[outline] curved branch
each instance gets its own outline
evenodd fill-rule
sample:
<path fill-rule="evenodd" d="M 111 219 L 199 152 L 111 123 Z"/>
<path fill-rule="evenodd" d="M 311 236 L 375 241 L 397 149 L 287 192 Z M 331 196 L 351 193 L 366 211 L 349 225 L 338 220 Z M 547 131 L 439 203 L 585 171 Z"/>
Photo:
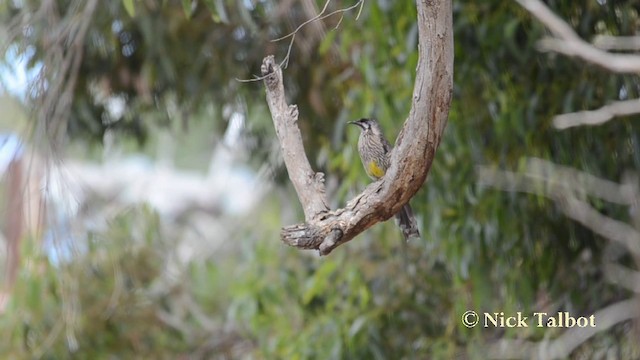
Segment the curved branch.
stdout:
<path fill-rule="evenodd" d="M 528 358 L 537 359 L 551 359 L 566 358 L 578 347 L 594 336 L 607 330 L 613 326 L 622 322 L 630 320 L 636 317 L 640 316 L 640 301 L 636 298 L 631 298 L 608 306 L 598 311 L 593 315 L 596 320 L 596 327 L 587 327 L 583 328 L 577 327 L 571 328 L 565 331 L 562 335 L 552 341 L 546 340 L 539 342 L 533 342 L 521 340 L 500 340 L 489 349 L 488 357 L 498 359 Z"/>
<path fill-rule="evenodd" d="M 564 114 L 555 116 L 553 120 L 553 125 L 558 129 L 564 129 L 577 126 L 590 125 L 599 125 L 609 121 L 616 117 L 620 117 L 634 115 L 640 113 L 640 99 L 633 99 L 631 100 L 617 101 L 595 110 L 590 110 Z"/>
<path fill-rule="evenodd" d="M 368 228 L 379 222 L 387 220 L 400 210 L 421 187 L 429 171 L 446 124 L 452 95 L 453 73 L 453 41 L 451 0 L 436 1 L 428 0 L 418 0 L 417 4 L 419 40 L 419 57 L 411 111 L 397 139 L 391 156 L 392 164 L 383 179 L 371 184 L 359 195 L 348 202 L 344 208 L 333 210 L 328 209 L 322 173 L 314 173 L 304 152 L 299 129 L 296 124 L 298 114 L 297 106 L 286 104 L 281 69 L 271 55 L 263 60 L 262 72 L 267 92 L 267 99 L 283 154 L 284 161 L 305 213 L 305 223 L 285 227 L 282 231 L 282 240 L 289 245 L 306 249 L 318 249 L 321 255 L 329 254 L 335 248 L 349 241 Z"/>
<path fill-rule="evenodd" d="M 515 0 L 527 10 L 551 31 L 554 36 L 541 40 L 538 45 L 542 51 L 552 51 L 572 57 L 577 57 L 588 62 L 617 73 L 640 73 L 640 56 L 629 54 L 622 54 L 610 53 L 602 50 L 585 41 L 577 35 L 573 29 L 563 20 L 555 14 L 540 0 Z"/>
<path fill-rule="evenodd" d="M 553 179 L 553 175 L 531 172 L 520 174 L 512 172 L 489 169 L 485 167 L 479 169 L 480 183 L 512 191 L 521 191 L 540 194 L 554 200 L 566 215 L 590 229 L 595 233 L 623 246 L 636 258 L 640 258 L 640 233 L 632 226 L 602 214 L 587 202 L 578 198 L 573 190 L 566 185 Z M 629 189 L 618 188 L 619 195 L 612 194 L 609 199 L 620 197 L 624 194 L 629 195 Z M 581 180 L 576 177 L 573 182 L 579 184 L 576 179 Z M 598 184 L 605 184 L 601 179 Z M 631 198 L 630 202 L 635 201 Z"/>

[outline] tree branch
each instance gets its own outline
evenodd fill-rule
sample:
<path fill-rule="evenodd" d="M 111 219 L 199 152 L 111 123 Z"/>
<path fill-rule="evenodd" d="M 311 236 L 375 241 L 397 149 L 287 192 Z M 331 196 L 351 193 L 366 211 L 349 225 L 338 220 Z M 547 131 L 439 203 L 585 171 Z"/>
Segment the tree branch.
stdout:
<path fill-rule="evenodd" d="M 371 184 L 359 195 L 348 202 L 344 208 L 329 211 L 322 174 L 313 171 L 305 154 L 299 129 L 296 124 L 298 116 L 297 106 L 286 104 L 281 69 L 271 55 L 263 60 L 262 71 L 267 92 L 267 100 L 288 172 L 305 213 L 305 223 L 285 227 L 282 231 L 282 240 L 289 245 L 306 249 L 318 249 L 321 255 L 327 255 L 338 246 L 347 242 L 376 223 L 387 220 L 400 210 L 421 187 L 429 171 L 447 121 L 452 93 L 453 71 L 453 50 L 452 9 L 450 0 L 437 1 L 419 0 L 417 4 L 419 40 L 419 59 L 410 114 L 399 135 L 391 156 L 392 164 L 383 179 Z"/>
<path fill-rule="evenodd" d="M 569 195 L 581 199 L 591 196 L 613 203 L 624 205 L 633 205 L 640 199 L 640 195 L 631 181 L 624 181 L 620 184 L 570 167 L 564 166 L 539 158 L 526 158 L 525 169 L 520 173 L 501 171 L 488 167 L 478 167 L 478 176 L 480 184 L 494 187 L 504 191 L 515 191 L 554 196 Z"/>
<path fill-rule="evenodd" d="M 281 67 L 276 64 L 273 56 L 268 56 L 263 61 L 261 69 L 267 91 L 267 101 L 273 120 L 276 132 L 283 154 L 285 165 L 289 173 L 289 177 L 293 184 L 303 208 L 306 221 L 310 221 L 320 214 L 324 213 L 329 210 L 324 184 L 324 174 L 313 171 L 306 155 L 301 135 L 297 122 L 299 113 L 296 105 L 287 105 L 285 95 Z"/>
<path fill-rule="evenodd" d="M 540 41 L 539 44 L 540 49 L 544 51 L 551 51 L 570 56 L 576 57 L 611 71 L 619 73 L 640 73 L 640 57 L 635 55 L 627 54 L 616 54 L 607 52 L 597 48 L 580 38 L 567 23 L 556 15 L 540 0 L 517 0 L 517 2 L 527 10 L 551 31 L 554 36 Z"/>
<path fill-rule="evenodd" d="M 596 35 L 593 40 L 593 45 L 598 48 L 604 50 L 629 51 L 640 51 L 640 36 L 622 36 L 600 35 Z"/>
<path fill-rule="evenodd" d="M 628 116 L 640 113 L 640 99 L 631 99 L 633 100 L 617 101 L 595 110 L 582 111 L 554 116 L 553 125 L 558 129 L 564 129 L 577 126 L 588 125 L 599 125 L 609 121 L 616 117 Z"/>
<path fill-rule="evenodd" d="M 640 259 L 640 234 L 631 226 L 625 223 L 603 215 L 586 202 L 571 197 L 567 197 L 558 202 L 561 208 L 566 215 L 579 222 L 584 226 L 590 229 L 595 233 L 604 237 L 609 240 L 617 242 L 624 246 L 636 259 Z"/>
<path fill-rule="evenodd" d="M 488 356 L 497 359 L 527 358 L 536 359 L 551 359 L 566 358 L 577 348 L 589 339 L 597 334 L 605 331 L 617 324 L 634 318 L 640 316 L 640 301 L 636 298 L 631 298 L 608 306 L 596 312 L 594 316 L 596 323 L 596 327 L 587 327 L 583 328 L 577 327 L 571 328 L 567 330 L 559 337 L 551 341 L 547 340 L 539 342 L 534 342 L 519 340 L 501 340 L 491 347 Z"/>
<path fill-rule="evenodd" d="M 635 292 L 636 294 L 640 293 L 640 271 L 632 270 L 627 267 L 612 262 L 604 264 L 603 271 L 604 275 L 607 280 L 612 283 L 620 286 L 628 290 Z"/>
<path fill-rule="evenodd" d="M 558 174 L 548 173 L 536 173 L 535 169 L 530 166 L 528 172 L 522 173 L 495 170 L 484 167 L 479 168 L 480 183 L 509 191 L 522 191 L 542 195 L 554 200 L 566 215 L 590 229 L 595 233 L 623 246 L 637 259 L 640 259 L 640 233 L 630 225 L 603 215 L 587 202 L 576 198 L 577 191 L 572 191 L 565 185 L 554 180 L 554 178 L 559 178 Z M 630 194 L 626 190 L 620 189 L 615 192 Z M 598 184 L 606 184 L 601 179 Z M 630 199 L 629 202 L 634 202 L 638 199 Z"/>

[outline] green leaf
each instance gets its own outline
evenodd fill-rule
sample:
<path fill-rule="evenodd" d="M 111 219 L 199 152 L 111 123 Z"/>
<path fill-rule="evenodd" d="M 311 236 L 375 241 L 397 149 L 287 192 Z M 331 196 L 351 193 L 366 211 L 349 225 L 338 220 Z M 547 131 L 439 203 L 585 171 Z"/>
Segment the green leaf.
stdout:
<path fill-rule="evenodd" d="M 348 334 L 349 338 L 352 338 L 358 334 L 366 323 L 368 319 L 364 316 L 359 316 L 354 320 L 349 329 Z"/>
<path fill-rule="evenodd" d="M 190 0 L 182 0 L 182 4 L 183 10 L 187 19 L 189 19 L 191 18 L 192 8 L 192 1 Z"/>
<path fill-rule="evenodd" d="M 123 4 L 128 15 L 132 17 L 135 17 L 135 11 L 134 0 L 123 0 Z"/>
<path fill-rule="evenodd" d="M 306 290 L 303 294 L 302 299 L 303 304 L 309 304 L 312 299 L 316 296 L 325 292 L 326 289 L 329 282 L 330 277 L 334 272 L 337 268 L 337 263 L 333 261 L 327 261 L 321 265 L 319 269 L 315 272 L 314 276 L 307 281 L 305 285 Z"/>
<path fill-rule="evenodd" d="M 327 34 L 321 42 L 318 50 L 320 55 L 325 55 L 334 43 L 337 33 L 337 31 L 331 31 L 327 33 Z"/>
<path fill-rule="evenodd" d="M 211 14 L 212 19 L 215 23 L 219 23 L 223 21 L 219 13 L 217 6 L 214 2 L 214 0 L 205 0 L 204 2 Z M 223 6 L 223 3 L 219 5 Z"/>

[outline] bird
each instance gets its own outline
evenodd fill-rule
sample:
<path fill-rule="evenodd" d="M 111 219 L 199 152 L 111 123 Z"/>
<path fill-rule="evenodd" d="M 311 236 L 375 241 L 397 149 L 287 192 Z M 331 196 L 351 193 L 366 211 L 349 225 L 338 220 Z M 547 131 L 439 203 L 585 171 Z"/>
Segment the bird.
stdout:
<path fill-rule="evenodd" d="M 358 142 L 358 151 L 366 173 L 369 177 L 375 181 L 379 180 L 385 175 L 387 170 L 390 166 L 391 160 L 390 156 L 392 147 L 385 137 L 379 124 L 375 119 L 362 118 L 360 120 L 347 122 L 350 124 L 358 126 L 361 131 Z M 416 220 L 409 202 L 402 207 L 402 208 L 395 216 L 398 224 L 406 241 L 413 237 L 420 237 Z"/>

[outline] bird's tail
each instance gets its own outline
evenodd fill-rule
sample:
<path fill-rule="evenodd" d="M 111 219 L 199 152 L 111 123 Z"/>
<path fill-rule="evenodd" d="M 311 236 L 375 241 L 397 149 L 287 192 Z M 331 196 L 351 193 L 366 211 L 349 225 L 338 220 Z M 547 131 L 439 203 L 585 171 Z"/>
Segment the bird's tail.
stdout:
<path fill-rule="evenodd" d="M 419 238 L 420 234 L 418 229 L 417 222 L 414 216 L 411 206 L 407 203 L 395 216 L 398 224 L 403 233 L 405 240 L 409 240 L 410 238 L 415 237 Z"/>

